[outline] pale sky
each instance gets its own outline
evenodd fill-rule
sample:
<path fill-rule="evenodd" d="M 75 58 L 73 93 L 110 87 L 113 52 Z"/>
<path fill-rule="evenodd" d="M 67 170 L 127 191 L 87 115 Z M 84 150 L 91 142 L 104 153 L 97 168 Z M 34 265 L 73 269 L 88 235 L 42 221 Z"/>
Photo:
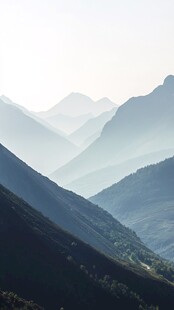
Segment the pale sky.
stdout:
<path fill-rule="evenodd" d="M 174 73 L 174 0 L 168 0 L 33 0 L 0 0 L 0 94 L 4 94 L 15 102 L 24 106 L 31 110 L 41 110 L 50 108 L 71 92 L 79 92 L 87 95 L 96 100 L 106 96 L 118 104 L 124 103 L 129 97 L 146 94 L 152 90 L 156 85 L 161 84 L 166 76 Z"/>

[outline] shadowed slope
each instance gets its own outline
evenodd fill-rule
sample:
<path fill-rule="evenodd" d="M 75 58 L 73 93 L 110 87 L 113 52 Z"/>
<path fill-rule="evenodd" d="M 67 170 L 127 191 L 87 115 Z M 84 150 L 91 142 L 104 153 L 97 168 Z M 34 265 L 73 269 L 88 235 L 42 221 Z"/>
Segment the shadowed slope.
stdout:
<path fill-rule="evenodd" d="M 95 196 L 90 198 L 91 201 L 100 205 L 123 223 L 135 230 L 148 247 L 157 253 L 170 260 L 174 260 L 174 229 L 173 231 L 174 223 L 174 157 L 166 160 L 155 165 L 151 165 L 139 170 L 135 173 L 125 178 L 118 183 L 102 191 Z"/>
<path fill-rule="evenodd" d="M 0 284 L 3 289 L 13 290 L 25 298 L 33 299 L 47 309 L 58 309 L 63 306 L 66 310 L 75 309 L 79 309 L 91 310 L 98 309 L 105 310 L 107 306 L 110 309 L 139 309 L 140 304 L 144 307 L 145 305 L 136 294 L 140 294 L 147 304 L 159 305 L 161 309 L 172 309 L 174 306 L 173 296 L 174 292 L 174 287 L 166 282 L 159 279 L 138 268 L 110 260 L 82 242 L 74 237 L 61 230 L 24 202 L 2 187 L 0 185 L 0 249 L 1 247 L 0 260 L 1 271 L 0 276 Z"/>
<path fill-rule="evenodd" d="M 91 203 L 83 198 L 58 186 L 47 178 L 42 176 L 30 168 L 2 146 L 0 148 L 0 183 L 20 197 L 21 197 L 31 205 L 61 227 L 97 249 L 98 250 L 114 258 L 119 258 L 140 264 L 148 262 L 148 265 L 155 271 L 158 264 L 158 272 L 163 274 L 170 280 L 172 280 L 171 274 L 173 269 L 168 273 L 168 264 L 160 259 L 160 258 L 147 248 L 144 245 L 134 232 L 122 225 L 107 212 Z"/>

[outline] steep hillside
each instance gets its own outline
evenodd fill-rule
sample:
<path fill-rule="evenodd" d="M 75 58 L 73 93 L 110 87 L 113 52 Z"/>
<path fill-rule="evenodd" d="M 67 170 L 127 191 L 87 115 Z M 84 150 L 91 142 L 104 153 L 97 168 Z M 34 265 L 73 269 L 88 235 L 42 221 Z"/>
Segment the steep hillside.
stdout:
<path fill-rule="evenodd" d="M 122 225 L 107 212 L 91 203 L 83 198 L 58 186 L 47 178 L 44 177 L 39 174 L 22 162 L 6 149 L 2 145 L 0 148 L 0 183 L 10 190 L 18 196 L 21 197 L 32 206 L 61 227 L 95 248 L 100 251 L 114 258 L 124 259 L 135 263 L 141 265 L 148 261 L 148 264 L 152 270 L 157 270 L 158 265 L 158 272 L 166 276 L 172 282 L 172 270 L 168 273 L 168 263 L 163 261 L 147 248 L 143 244 L 134 232 Z"/>
<path fill-rule="evenodd" d="M 38 171 L 42 173 L 47 174 L 54 170 L 57 165 L 61 165 L 63 164 L 78 154 L 79 150 L 77 147 L 63 137 L 57 134 L 49 129 L 39 122 L 38 122 L 31 117 L 22 112 L 22 111 L 13 105 L 7 104 L 0 100 L 0 141 L 13 152 Z"/>
<path fill-rule="evenodd" d="M 173 228 L 174 222 L 174 157 L 173 157 L 157 164 L 149 166 L 139 170 L 135 173 L 125 178 L 118 183 L 104 190 L 89 200 L 100 205 L 123 223 L 135 230 L 148 247 L 157 253 L 166 258 L 174 261 L 174 232 Z"/>
<path fill-rule="evenodd" d="M 115 165 L 111 165 L 105 168 L 97 170 L 84 176 L 65 185 L 63 187 L 76 193 L 83 196 L 83 197 L 87 198 L 94 195 L 113 184 L 118 182 L 126 176 L 137 171 L 139 169 L 143 167 L 151 164 L 155 164 L 159 162 L 165 158 L 168 158 L 174 155 L 174 148 L 168 149 L 156 152 L 151 153 L 131 159 L 127 160 L 122 163 Z"/>
<path fill-rule="evenodd" d="M 90 119 L 82 126 L 72 133 L 68 138 L 75 144 L 81 147 L 83 147 L 84 144 L 85 146 L 85 141 L 96 134 L 100 135 L 103 128 L 106 123 L 113 117 L 116 112 L 117 109 L 115 108 L 110 111 L 105 112 L 98 116 L 94 118 Z M 92 140 L 91 144 L 93 142 Z"/>
<path fill-rule="evenodd" d="M 32 118 L 43 125 L 43 126 L 56 133 L 60 135 L 60 136 L 64 136 L 66 135 L 63 131 L 59 130 L 52 126 L 47 122 L 43 119 L 39 118 L 35 113 L 30 111 L 24 107 L 14 102 L 9 98 L 4 95 L 2 95 L 1 97 L 0 95 L 0 99 L 5 103 L 13 106 L 18 108 L 19 109 L 25 114 L 31 118 Z"/>
<path fill-rule="evenodd" d="M 174 286 L 164 281 L 159 279 L 140 269 L 113 261 L 102 255 L 72 236 L 61 230 L 28 205 L 1 186 L 0 187 L 0 246 L 1 250 L 0 255 L 0 265 L 1 269 L 0 278 L 0 285 L 5 290 L 11 290 L 25 298 L 34 300 L 48 310 L 60 309 L 62 307 L 68 310 L 73 309 L 79 309 L 91 310 L 98 309 L 105 310 L 106 308 L 113 309 L 124 309 L 128 308 L 133 310 L 144 309 L 156 309 L 149 306 L 152 305 L 159 305 L 160 309 L 173 309 L 174 305 L 173 295 L 174 293 Z"/>
<path fill-rule="evenodd" d="M 105 126 L 100 137 L 82 153 L 67 164 L 56 171 L 51 176 L 55 181 L 62 185 L 67 184 L 85 175 L 100 169 L 105 168 L 110 165 L 114 165 L 122 163 L 126 160 L 163 150 L 172 149 L 174 142 L 174 76 L 168 76 L 164 81 L 163 85 L 159 86 L 151 93 L 145 96 L 130 99 L 118 109 L 115 115 Z"/>

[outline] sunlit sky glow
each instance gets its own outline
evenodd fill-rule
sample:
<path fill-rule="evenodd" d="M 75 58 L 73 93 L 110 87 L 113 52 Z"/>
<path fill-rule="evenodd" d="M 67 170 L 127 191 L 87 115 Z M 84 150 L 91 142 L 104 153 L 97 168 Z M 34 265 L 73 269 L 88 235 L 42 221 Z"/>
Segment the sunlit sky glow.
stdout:
<path fill-rule="evenodd" d="M 107 96 L 117 104 L 121 104 L 130 97 L 145 94 L 151 91 L 156 85 L 161 84 L 166 76 L 174 73 L 174 41 L 173 37 L 174 25 L 174 0 L 168 0 L 66 0 L 0 0 L 0 94 L 4 94 L 9 97 L 15 102 L 33 110 L 40 110 L 47 109 L 55 104 L 71 92 L 80 92 L 89 96 L 95 100 Z"/>

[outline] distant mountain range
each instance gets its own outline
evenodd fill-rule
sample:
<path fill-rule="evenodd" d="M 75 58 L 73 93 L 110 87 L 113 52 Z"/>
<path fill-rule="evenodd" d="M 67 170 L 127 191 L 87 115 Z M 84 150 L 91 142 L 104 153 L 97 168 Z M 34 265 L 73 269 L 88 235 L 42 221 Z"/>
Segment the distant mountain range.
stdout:
<path fill-rule="evenodd" d="M 49 124 L 57 129 L 62 131 L 69 135 L 71 134 L 85 124 L 88 120 L 92 119 L 101 114 L 114 108 L 117 108 L 117 106 L 107 98 L 103 98 L 96 102 L 90 98 L 82 94 L 78 93 L 72 93 L 66 97 L 60 102 L 47 111 L 35 113 L 36 116 L 45 120 Z"/>
<path fill-rule="evenodd" d="M 112 109 L 112 110 L 104 112 L 98 116 L 96 117 L 91 118 L 87 121 L 79 128 L 70 135 L 67 138 L 75 144 L 82 148 L 85 148 L 99 137 L 105 124 L 115 115 L 117 108 Z"/>
<path fill-rule="evenodd" d="M 42 124 L 43 126 L 48 128 L 50 130 L 60 135 L 61 136 L 66 136 L 66 134 L 62 131 L 52 126 L 47 122 L 41 118 L 40 118 L 34 113 L 30 111 L 24 107 L 14 102 L 9 98 L 4 95 L 1 95 L 0 97 L 0 101 L 1 100 L 5 103 L 13 106 L 19 109 L 25 114 L 31 118 Z"/>
<path fill-rule="evenodd" d="M 107 98 L 103 98 L 95 102 L 89 97 L 79 93 L 72 93 L 66 97 L 60 102 L 47 111 L 45 111 L 37 113 L 38 115 L 39 116 L 45 119 L 61 114 L 73 117 L 81 116 L 87 114 L 92 114 L 96 116 L 106 111 L 108 111 L 116 107 L 116 104 L 115 104 Z"/>
<path fill-rule="evenodd" d="M 34 119 L 32 115 L 29 115 L 29 111 L 25 113 L 19 108 L 15 105 L 6 103 L 0 99 L 0 141 L 13 152 L 34 168 L 40 172 L 46 174 L 51 173 L 58 165 L 60 166 L 65 163 L 79 153 L 80 151 L 77 146 L 74 145 L 63 137 L 54 131 L 49 128 L 41 122 Z"/>
<path fill-rule="evenodd" d="M 126 103 L 119 107 L 114 117 L 105 125 L 100 137 L 83 152 L 68 163 L 54 172 L 50 177 L 58 183 L 67 187 L 67 184 L 74 182 L 88 174 L 96 171 L 96 174 L 101 169 L 111 166 L 121 164 L 127 160 L 153 153 L 159 154 L 157 152 L 165 151 L 165 157 L 171 156 L 170 151 L 174 144 L 174 76 L 168 76 L 164 81 L 163 85 L 158 86 L 153 92 L 145 96 L 130 99 Z M 125 171 L 125 175 L 128 175 L 130 171 Z M 91 184 L 95 188 L 95 182 Z M 169 154 L 167 156 L 167 150 L 169 150 Z M 143 160 L 143 165 L 146 164 Z M 134 168 L 136 171 L 136 166 Z"/>
<path fill-rule="evenodd" d="M 113 185 L 94 196 L 89 199 L 94 203 L 96 203 L 108 211 L 125 225 L 136 231 L 136 232 L 149 248 L 167 259 L 174 261 L 174 232 L 173 228 L 174 222 L 174 157 L 173 157 L 157 164 L 149 166 L 141 169 L 125 178 L 118 183 Z"/>
<path fill-rule="evenodd" d="M 12 101 L 11 99 L 4 95 L 2 95 L 0 96 L 0 100 L 1 100 L 5 103 L 16 107 L 20 109 L 22 111 L 27 114 L 30 114 L 30 112 L 24 107 Z"/>
<path fill-rule="evenodd" d="M 0 261 L 1 270 L 0 277 L 0 285 L 5 290 L 7 289 L 15 292 L 24 298 L 35 300 L 39 304 L 48 310 L 62 309 L 92 310 L 99 309 L 104 310 L 108 307 L 112 310 L 116 308 L 121 309 L 156 309 L 157 304 L 161 310 L 170 309 L 174 308 L 174 299 L 173 301 L 174 288 L 172 284 L 134 266 L 117 262 L 109 259 L 84 243 L 59 228 L 28 205 L 22 200 L 15 196 L 0 185 L 0 246 L 1 250 Z M 6 309 L 11 309 L 18 297 L 13 294 L 11 297 L 11 305 Z M 37 307 L 33 308 L 32 303 L 30 309 L 40 309 Z M 1 306 L 4 300 L 0 299 Z M 26 304 L 23 309 L 28 309 Z M 16 305 L 17 310 L 21 308 Z M 154 304 L 154 308 L 149 306 Z"/>
<path fill-rule="evenodd" d="M 52 116 L 45 119 L 44 120 L 50 125 L 57 129 L 62 131 L 67 135 L 69 135 L 78 129 L 86 123 L 89 119 L 93 119 L 94 115 L 90 113 L 82 115 L 73 117 L 68 115 L 61 114 L 57 114 Z"/>
<path fill-rule="evenodd" d="M 63 186 L 86 198 L 88 198 L 93 195 L 108 187 L 124 178 L 125 176 L 130 174 L 134 172 L 140 168 L 148 165 L 157 163 L 166 158 L 173 156 L 174 152 L 174 148 L 170 148 L 172 149 L 168 149 L 144 155 L 127 160 L 122 163 L 115 165 L 110 165 L 107 167 L 97 170 L 79 178 Z"/>
<path fill-rule="evenodd" d="M 148 95 L 130 99 L 119 108 L 107 98 L 95 102 L 90 98 L 78 93 L 72 93 L 48 111 L 37 113 L 31 112 L 4 96 L 0 96 L 0 278 L 0 309 L 18 309 L 39 310 L 43 308 L 47 310 L 92 310 L 101 309 L 159 310 L 174 309 L 174 235 L 173 231 L 174 215 L 174 76 L 168 76 L 161 85 Z M 56 183 L 42 175 L 50 176 Z M 76 193 L 91 198 L 87 200 Z"/>

